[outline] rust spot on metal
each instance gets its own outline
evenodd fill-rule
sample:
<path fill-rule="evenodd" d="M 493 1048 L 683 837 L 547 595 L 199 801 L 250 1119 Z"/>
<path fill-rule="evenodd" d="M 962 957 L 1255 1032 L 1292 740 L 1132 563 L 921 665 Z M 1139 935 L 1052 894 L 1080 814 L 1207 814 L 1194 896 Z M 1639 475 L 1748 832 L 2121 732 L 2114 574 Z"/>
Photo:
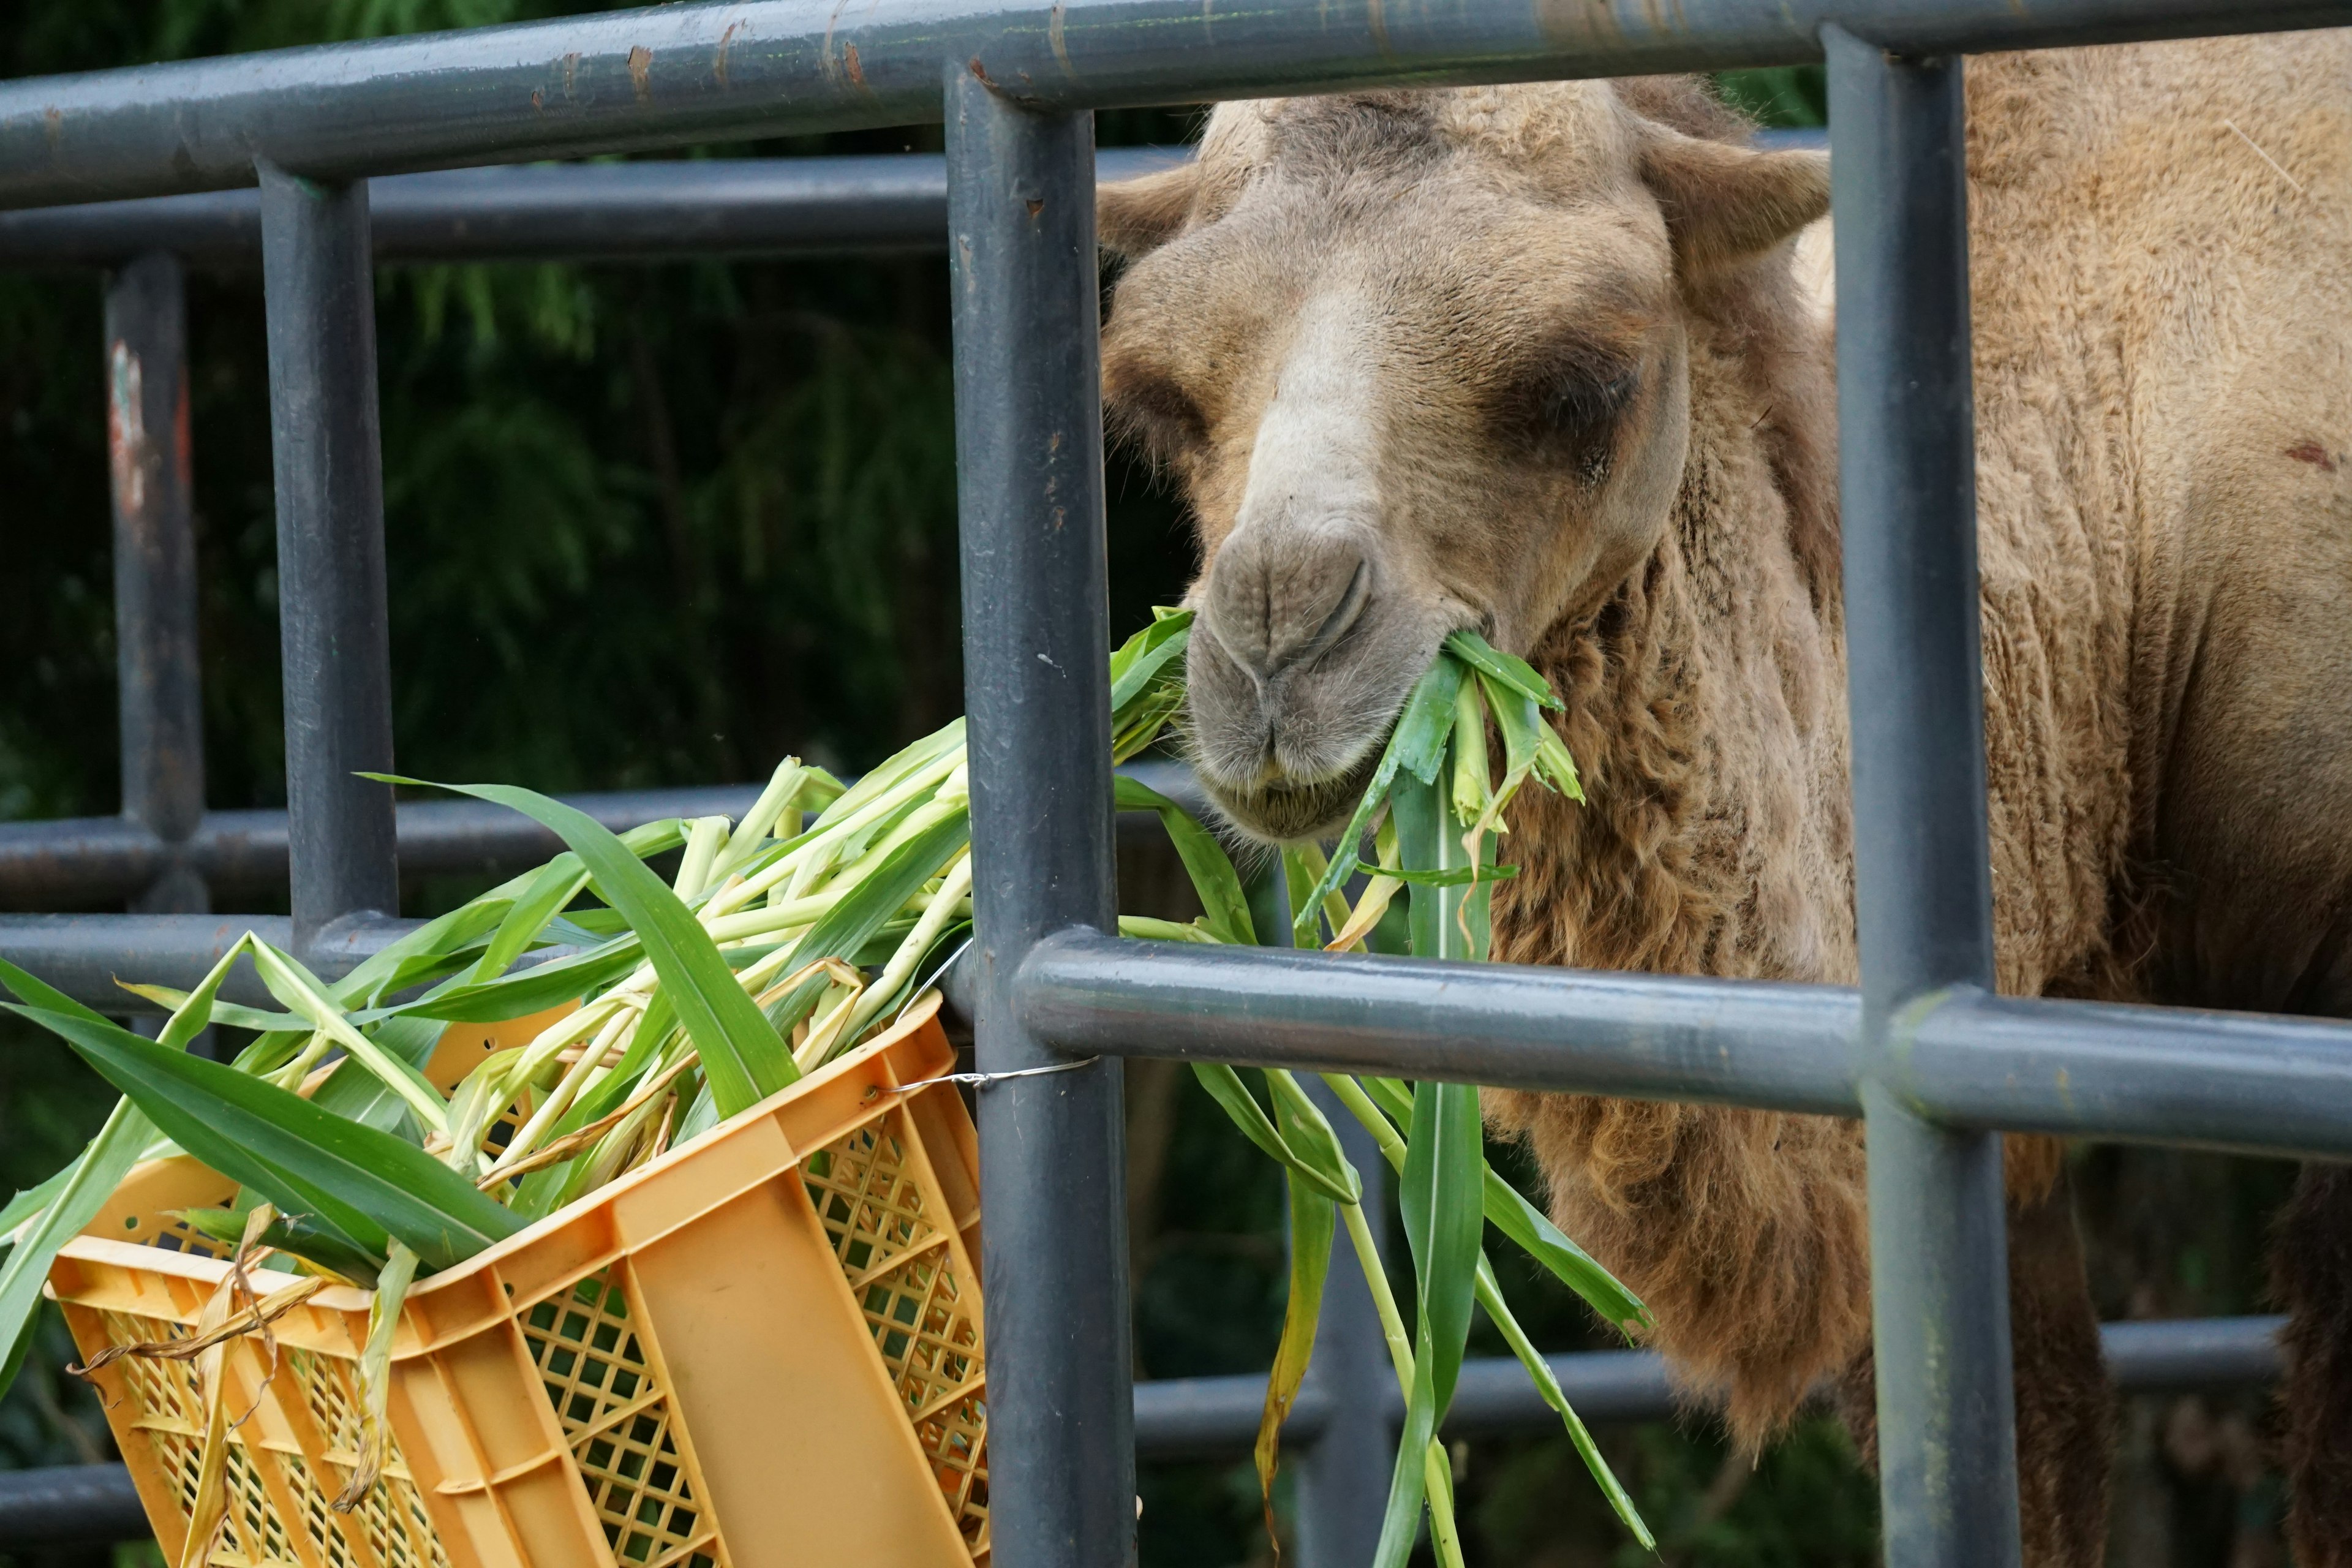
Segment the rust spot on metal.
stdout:
<path fill-rule="evenodd" d="M 125 515 L 137 515 L 144 510 L 149 444 L 144 427 L 142 363 L 124 340 L 114 340 L 109 354 L 108 443 L 111 485 L 117 507 Z"/>
<path fill-rule="evenodd" d="M 58 107 L 50 106 L 44 111 L 44 124 L 47 139 L 53 147 L 62 141 L 62 112 Z"/>
<path fill-rule="evenodd" d="M 845 43 L 843 49 L 843 58 L 847 73 L 853 83 L 861 88 L 866 86 L 857 49 L 854 43 Z"/>
<path fill-rule="evenodd" d="M 640 103 L 648 102 L 650 98 L 650 68 L 653 58 L 651 50 L 642 46 L 634 46 L 627 56 L 627 64 L 635 97 Z"/>
<path fill-rule="evenodd" d="M 2291 459 L 2318 467 L 2326 473 L 2336 472 L 2337 463 L 2320 444 L 2313 441 L 2306 441 L 2284 449 L 2283 455 Z"/>
<path fill-rule="evenodd" d="M 535 110 L 544 110 L 544 97 L 542 89 L 533 89 L 530 99 Z"/>
<path fill-rule="evenodd" d="M 1040 216 L 1044 207 L 1045 204 L 1042 198 L 1032 198 L 1025 202 L 1026 210 L 1030 217 L 1034 219 Z"/>
<path fill-rule="evenodd" d="M 979 57 L 973 57 L 969 60 L 968 68 L 972 76 L 993 91 L 997 86 L 988 75 Z"/>
<path fill-rule="evenodd" d="M 732 38 L 744 24 L 739 20 L 731 23 L 723 32 L 718 43 L 714 63 L 714 75 L 722 90 L 729 86 L 729 68 L 728 56 Z"/>

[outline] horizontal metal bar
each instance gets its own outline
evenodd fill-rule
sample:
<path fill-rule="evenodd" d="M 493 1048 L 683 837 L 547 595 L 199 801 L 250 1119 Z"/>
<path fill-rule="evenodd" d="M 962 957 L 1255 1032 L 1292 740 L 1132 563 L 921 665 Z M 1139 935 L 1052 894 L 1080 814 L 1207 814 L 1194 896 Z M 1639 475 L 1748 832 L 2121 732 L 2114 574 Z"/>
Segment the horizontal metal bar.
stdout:
<path fill-rule="evenodd" d="M 121 989 L 116 979 L 185 990 L 196 985 L 240 935 L 250 930 L 281 949 L 290 949 L 293 937 L 289 917 L 205 914 L 0 914 L 0 956 L 90 1007 L 125 1016 L 157 1010 Z M 372 920 L 331 925 L 305 959 L 324 978 L 336 979 L 420 921 Z M 248 964 L 240 963 L 225 983 L 220 994 L 228 1001 L 267 1007 L 275 1005 Z"/>
<path fill-rule="evenodd" d="M 2122 1321 L 2101 1325 L 2102 1347 L 2110 1379 L 2122 1394 L 2182 1393 L 2270 1384 L 2282 1374 L 2276 1335 L 2286 1321 L 2282 1316 L 2250 1316 L 2200 1320 Z M 1262 1375 L 1142 1382 L 1135 1388 L 1137 1450 L 1143 1458 L 1213 1457 L 1246 1450 L 1255 1440 L 1266 1385 Z M 1587 1422 L 1627 1424 L 1672 1419 L 1692 1404 L 1677 1395 L 1662 1358 L 1652 1352 L 1615 1351 L 1552 1355 L 1546 1359 L 1573 1409 Z M 1552 1429 L 1560 1418 L 1545 1404 L 1515 1357 L 1474 1358 L 1464 1364 L 1444 1431 L 1448 1437 L 1482 1436 Z M 1285 1442 L 1313 1441 L 1328 1417 L 1311 1379 L 1284 1431 Z M 1392 1428 L 1402 1420 L 1402 1399 L 1392 1385 L 1383 1384 L 1385 1415 Z"/>
<path fill-rule="evenodd" d="M 1909 1037 L 1892 1087 L 1925 1114 L 1946 1123 L 2264 1154 L 2330 1158 L 2352 1157 L 2352 1026 L 2336 1022 L 2180 1008 L 2014 999 L 1969 991 L 1948 995 L 1896 1025 Z"/>
<path fill-rule="evenodd" d="M 887 0 L 853 14 L 815 0 L 752 0 L 741 5 L 675 6 L 20 80 L 0 86 L 0 206 L 25 206 L 231 187 L 252 184 L 257 157 L 321 180 L 940 120 L 942 68 L 952 61 L 1016 100 L 1045 108 L 1099 108 L 1378 86 L 1580 78 L 1819 61 L 1823 23 L 1907 53 L 1948 53 L 2327 26 L 2352 20 L 2347 0 L 1598 0 L 1564 10 L 1546 0 L 1399 8 L 1373 0 L 1294 0 L 1248 6 L 1187 0 L 1055 0 L 982 9 L 967 0 Z"/>
<path fill-rule="evenodd" d="M 0 1471 L 0 1551 L 13 1552 L 29 1546 L 117 1543 L 148 1539 L 151 1534 L 138 1493 L 124 1465 L 100 1463 Z"/>
<path fill-rule="evenodd" d="M 947 183 L 940 155 L 912 153 L 780 159 L 733 159 L 497 167 L 391 176 L 370 182 L 373 252 L 378 260 L 660 258 L 733 254 L 807 255 L 945 248 Z M 208 266 L 257 266 L 260 245 L 258 191 L 234 190 L 0 213 L 0 264 L 103 266 L 148 250 L 163 249 Z M 1190 156 L 1191 148 L 1108 149 L 1097 155 L 1098 178 L 1114 182 L 1161 169 Z"/>
<path fill-rule="evenodd" d="M 1738 1103 L 1850 1116 L 1860 1111 L 1852 1060 L 1859 1017 L 1856 994 L 1844 988 L 1349 955 L 1126 941 L 1073 931 L 1041 942 L 1024 965 L 1018 987 L 1024 1022 L 1066 1050 L 1382 1073 L 1632 1098 Z"/>
<path fill-rule="evenodd" d="M 23 909 L 118 900 L 145 887 L 176 857 L 183 857 L 218 894 L 284 889 L 288 865 L 287 815 L 281 810 L 208 812 L 191 838 L 175 849 L 140 825 L 118 816 L 0 823 L 0 905 Z M 396 808 L 399 854 L 404 877 L 458 873 L 500 874 L 546 860 L 563 847 L 556 836 L 518 813 L 484 802 L 463 799 L 404 802 Z M 740 816 L 757 797 L 758 785 L 727 785 L 593 794 L 562 797 L 616 832 L 667 816 Z"/>
<path fill-rule="evenodd" d="M 209 812 L 185 845 L 171 847 L 142 825 L 120 816 L 0 822 L 0 909 L 39 910 L 119 900 L 146 888 L 175 857 L 182 857 L 217 894 L 282 891 L 288 876 L 287 816 L 282 810 Z M 399 859 L 404 878 L 446 874 L 504 876 L 541 863 L 562 848 L 556 836 L 520 814 L 485 802 L 460 799 L 404 802 L 396 807 Z M 594 793 L 561 797 L 615 832 L 669 816 L 742 816 L 755 800 L 760 786 L 741 784 Z M 1120 770 L 1199 815 L 1207 807 L 1190 769 L 1177 763 L 1131 762 Z M 1122 817 L 1126 825 L 1160 831 L 1147 817 Z"/>
<path fill-rule="evenodd" d="M 2270 1383 L 2281 1373 L 2275 1335 L 2285 1320 L 2273 1316 L 2110 1323 L 2101 1329 L 2108 1371 L 2125 1394 L 2188 1392 Z M 121 1465 L 89 1465 L 0 1473 L 0 1550 L 35 1544 L 142 1540 L 149 1533 L 135 1492 Z M 1266 1386 L 1262 1375 L 1140 1382 L 1134 1389 L 1137 1457 L 1161 1462 L 1226 1458 L 1246 1450 L 1255 1439 Z M 1633 1423 L 1673 1418 L 1678 1407 L 1663 1363 L 1654 1352 L 1622 1351 L 1556 1355 L 1547 1359 L 1574 1409 L 1591 1423 Z M 1515 1358 L 1483 1358 L 1465 1363 L 1445 1431 L 1452 1437 L 1550 1430 L 1559 1418 L 1535 1393 Z M 1283 1430 L 1286 1444 L 1312 1443 L 1328 1420 L 1329 1400 L 1310 1380 Z M 1385 1405 L 1391 1424 L 1402 1415 L 1401 1402 L 1389 1387 Z"/>

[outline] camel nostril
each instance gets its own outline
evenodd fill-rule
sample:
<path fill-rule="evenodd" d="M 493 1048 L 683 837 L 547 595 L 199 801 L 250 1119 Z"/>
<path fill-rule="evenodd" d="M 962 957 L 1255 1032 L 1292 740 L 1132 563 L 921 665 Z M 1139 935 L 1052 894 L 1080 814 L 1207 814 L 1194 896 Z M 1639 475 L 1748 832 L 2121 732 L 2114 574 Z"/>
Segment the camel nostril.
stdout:
<path fill-rule="evenodd" d="M 1357 621 L 1371 596 L 1371 563 L 1368 560 L 1360 560 L 1339 603 L 1333 609 L 1307 643 L 1294 655 L 1289 662 L 1299 665 L 1310 664 L 1338 642 Z"/>
<path fill-rule="evenodd" d="M 1219 647 L 1261 685 L 1326 653 L 1357 624 L 1373 596 L 1377 573 L 1371 552 L 1363 546 L 1360 531 L 1350 527 L 1311 529 L 1265 527 L 1237 531 L 1220 552 L 1209 573 L 1203 622 Z"/>

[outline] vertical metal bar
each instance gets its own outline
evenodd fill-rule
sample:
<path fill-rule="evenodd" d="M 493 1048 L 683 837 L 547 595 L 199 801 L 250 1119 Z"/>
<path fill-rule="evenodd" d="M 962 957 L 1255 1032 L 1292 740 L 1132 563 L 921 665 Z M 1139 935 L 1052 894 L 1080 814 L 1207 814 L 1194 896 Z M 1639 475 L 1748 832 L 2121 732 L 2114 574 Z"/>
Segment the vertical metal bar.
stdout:
<path fill-rule="evenodd" d="M 194 835 L 205 808 L 205 791 L 194 542 L 192 516 L 184 274 L 176 256 L 156 251 L 138 257 L 108 278 L 105 295 L 107 416 L 111 498 L 122 813 L 175 847 Z M 205 912 L 209 891 L 195 868 L 175 855 L 157 879 L 131 901 L 133 912 Z"/>
<path fill-rule="evenodd" d="M 983 1071 L 1005 1071 L 1066 1062 L 1015 1022 L 1009 985 L 1030 945 L 1072 925 L 1115 931 L 1104 520 L 1091 115 L 1025 111 L 958 66 L 948 72 L 945 101 L 965 653 L 975 875 L 977 1048 Z M 1108 1058 L 1073 1070 L 997 1084 L 980 1096 L 989 1384 L 992 1541 L 1005 1568 L 1118 1568 L 1135 1560 L 1135 1502 L 1120 1067 Z"/>
<path fill-rule="evenodd" d="M 259 161 L 277 512 L 292 918 L 296 948 L 309 948 L 327 924 L 353 912 L 396 910 L 398 894 L 392 791 L 354 776 L 359 770 L 388 771 L 393 762 L 386 588 L 368 197 L 364 181 L 337 186 L 313 182 Z"/>
<path fill-rule="evenodd" d="M 1342 1235 L 1336 1246 L 1320 1318 L 1310 1376 L 1328 1399 L 1330 1418 L 1297 1468 L 1296 1499 L 1297 1556 L 1301 1568 L 1360 1568 L 1374 1559 L 1393 1465 L 1395 1435 L 1388 1426 L 1386 1389 L 1393 1386 L 1394 1374 L 1379 1316 L 1354 1249 Z M 1372 1137 L 1319 1081 L 1309 1079 L 1306 1086 L 1338 1131 L 1343 1150 L 1363 1178 L 1365 1212 L 1376 1237 L 1384 1231 L 1388 1168 Z"/>
<path fill-rule="evenodd" d="M 1834 180 L 1842 494 L 1864 1050 L 1872 1068 L 1906 1047 L 1905 1009 L 1923 996 L 1958 984 L 1990 988 L 1994 977 L 1982 730 L 1961 60 L 1898 58 L 1833 26 L 1826 28 Z M 1885 1558 L 1893 1568 L 2002 1568 L 2020 1561 L 2000 1138 L 1943 1130 L 1916 1117 L 1871 1072 L 1865 1082 Z"/>

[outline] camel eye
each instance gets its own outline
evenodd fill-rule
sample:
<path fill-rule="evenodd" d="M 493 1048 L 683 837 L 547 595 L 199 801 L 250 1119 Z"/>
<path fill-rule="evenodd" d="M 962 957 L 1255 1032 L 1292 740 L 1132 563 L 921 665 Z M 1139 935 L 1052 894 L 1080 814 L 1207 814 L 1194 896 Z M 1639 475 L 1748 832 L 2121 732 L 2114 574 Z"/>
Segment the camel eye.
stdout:
<path fill-rule="evenodd" d="M 1618 424 L 1640 390 L 1639 368 L 1621 362 L 1580 360 L 1550 365 L 1507 388 L 1493 408 L 1493 426 L 1502 444 L 1518 457 L 1549 466 L 1568 468 L 1584 484 L 1597 484 L 1607 477 Z"/>
<path fill-rule="evenodd" d="M 1207 443 L 1207 422 L 1197 403 L 1171 379 L 1157 372 L 1122 373 L 1114 371 L 1106 392 L 1105 411 L 1116 434 L 1141 444 L 1157 460 L 1176 462 Z"/>

